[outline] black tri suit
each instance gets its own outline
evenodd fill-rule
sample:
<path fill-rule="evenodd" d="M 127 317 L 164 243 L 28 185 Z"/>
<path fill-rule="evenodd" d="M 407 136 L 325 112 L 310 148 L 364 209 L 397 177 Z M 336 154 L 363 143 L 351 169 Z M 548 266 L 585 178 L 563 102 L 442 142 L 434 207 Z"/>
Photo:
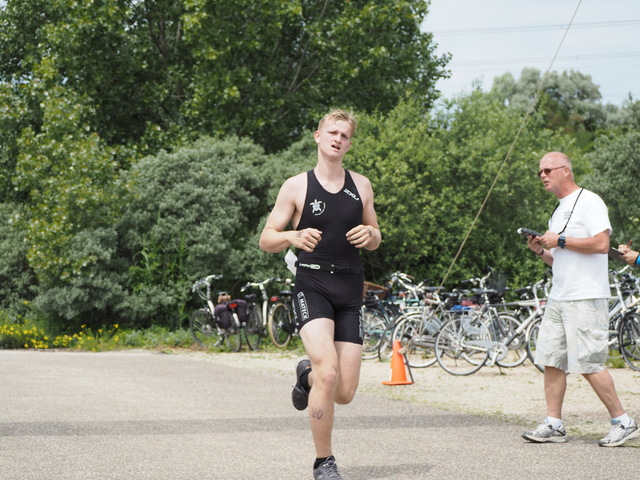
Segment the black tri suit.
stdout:
<path fill-rule="evenodd" d="M 361 198 L 349 171 L 345 170 L 345 182 L 343 188 L 335 194 L 327 191 L 320 185 L 312 169 L 306 173 L 308 182 L 303 212 L 296 230 L 314 228 L 322 231 L 322 239 L 312 252 L 299 251 L 293 301 L 296 320 L 299 329 L 303 328 L 306 323 L 318 318 L 329 318 L 335 320 L 335 333 L 334 340 L 359 344 L 363 343 L 360 325 L 360 311 L 363 301 L 363 272 L 359 249 L 347 241 L 346 232 L 363 223 L 363 206 Z"/>

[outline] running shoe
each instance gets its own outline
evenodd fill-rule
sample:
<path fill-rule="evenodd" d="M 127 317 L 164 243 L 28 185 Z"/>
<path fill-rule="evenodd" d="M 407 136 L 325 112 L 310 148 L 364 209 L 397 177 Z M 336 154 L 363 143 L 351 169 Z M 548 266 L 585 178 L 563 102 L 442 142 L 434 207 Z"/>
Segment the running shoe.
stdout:
<path fill-rule="evenodd" d="M 297 362 L 296 369 L 296 383 L 292 391 L 292 399 L 293 405 L 296 409 L 301 411 L 306 409 L 308 405 L 309 390 L 303 387 L 301 381 L 301 377 L 304 372 L 311 367 L 311 363 L 308 358 L 304 357 Z"/>
<path fill-rule="evenodd" d="M 339 480 L 344 480 L 340 474 L 337 466 L 335 462 L 335 458 L 332 456 L 327 458 L 324 462 L 313 471 L 314 480 L 326 480 L 330 479 Z"/>
<path fill-rule="evenodd" d="M 540 443 L 563 443 L 567 441 L 566 432 L 563 426 L 556 428 L 553 427 L 549 424 L 541 424 L 532 431 L 527 431 L 522 434 L 522 437 L 528 441 Z"/>
<path fill-rule="evenodd" d="M 628 440 L 640 436 L 640 432 L 636 423 L 632 418 L 631 426 L 625 427 L 620 423 L 613 424 L 609 433 L 597 443 L 601 446 L 606 447 L 614 447 L 622 445 Z"/>

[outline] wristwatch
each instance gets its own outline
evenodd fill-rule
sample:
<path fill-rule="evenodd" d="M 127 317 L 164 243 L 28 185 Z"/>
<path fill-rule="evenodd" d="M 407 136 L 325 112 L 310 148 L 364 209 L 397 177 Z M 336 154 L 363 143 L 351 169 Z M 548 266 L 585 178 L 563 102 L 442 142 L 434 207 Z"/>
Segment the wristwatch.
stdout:
<path fill-rule="evenodd" d="M 557 242 L 559 247 L 562 249 L 564 249 L 566 244 L 566 239 L 564 235 L 560 235 Z"/>

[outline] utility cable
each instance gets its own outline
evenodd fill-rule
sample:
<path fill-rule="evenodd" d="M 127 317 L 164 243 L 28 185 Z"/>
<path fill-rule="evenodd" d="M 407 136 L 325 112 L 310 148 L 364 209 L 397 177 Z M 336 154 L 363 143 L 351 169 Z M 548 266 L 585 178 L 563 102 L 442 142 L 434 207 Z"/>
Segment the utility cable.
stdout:
<path fill-rule="evenodd" d="M 499 168 L 497 173 L 483 201 L 481 206 L 471 224 L 461 244 L 442 281 L 440 286 L 444 286 L 452 270 L 461 254 L 467 241 L 477 222 L 479 217 L 485 206 L 503 170 L 510 158 L 512 152 L 529 118 L 533 112 L 540 96 L 545 82 L 550 72 L 573 22 L 583 0 L 579 0 L 574 12 L 552 59 L 548 68 L 539 83 L 536 93 L 529 106 L 513 141 L 511 144 L 505 157 Z"/>
<path fill-rule="evenodd" d="M 433 31 L 429 32 L 437 37 L 452 36 L 466 36 L 471 35 L 475 36 L 481 34 L 503 34 L 539 31 L 564 30 L 568 26 L 561 24 L 554 25 L 529 25 L 513 27 L 499 27 L 485 28 Z M 606 21 L 596 22 L 576 23 L 571 27 L 575 30 L 577 28 L 598 28 L 625 27 L 640 24 L 640 19 L 627 19 L 629 20 Z"/>

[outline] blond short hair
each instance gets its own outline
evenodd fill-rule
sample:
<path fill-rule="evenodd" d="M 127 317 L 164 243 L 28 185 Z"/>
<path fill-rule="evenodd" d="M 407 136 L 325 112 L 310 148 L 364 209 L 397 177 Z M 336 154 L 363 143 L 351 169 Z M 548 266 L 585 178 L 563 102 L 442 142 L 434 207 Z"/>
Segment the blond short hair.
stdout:
<path fill-rule="evenodd" d="M 348 111 L 340 109 L 334 109 L 320 119 L 318 126 L 318 130 L 320 130 L 325 122 L 329 120 L 338 121 L 346 121 L 351 126 L 352 130 L 352 136 L 355 135 L 357 124 L 357 120 L 355 115 L 352 111 Z"/>

